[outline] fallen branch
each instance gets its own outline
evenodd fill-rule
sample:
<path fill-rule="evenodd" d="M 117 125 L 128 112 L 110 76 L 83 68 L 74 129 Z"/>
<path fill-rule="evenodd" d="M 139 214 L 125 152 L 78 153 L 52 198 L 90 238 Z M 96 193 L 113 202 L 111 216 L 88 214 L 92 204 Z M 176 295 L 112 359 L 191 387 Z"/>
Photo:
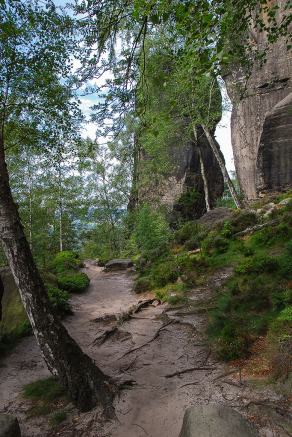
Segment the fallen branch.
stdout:
<path fill-rule="evenodd" d="M 176 372 L 170 374 L 164 375 L 165 378 L 169 378 L 194 371 L 197 371 L 213 370 L 217 369 L 215 367 L 205 366 L 200 366 L 196 367 L 193 367 L 185 369 L 180 371 L 176 371 Z"/>
<path fill-rule="evenodd" d="M 261 224 L 251 227 L 249 227 L 242 231 L 235 234 L 233 235 L 236 236 L 242 236 L 247 235 L 254 232 L 269 226 L 271 226 L 279 223 L 279 220 L 275 219 L 266 223 Z"/>
<path fill-rule="evenodd" d="M 157 338 L 162 330 L 166 327 L 172 323 L 173 323 L 173 320 L 170 320 L 170 321 L 161 326 L 156 332 L 154 336 L 149 340 L 141 345 L 128 351 L 122 355 L 119 359 L 120 359 L 136 351 L 141 349 L 146 346 Z"/>

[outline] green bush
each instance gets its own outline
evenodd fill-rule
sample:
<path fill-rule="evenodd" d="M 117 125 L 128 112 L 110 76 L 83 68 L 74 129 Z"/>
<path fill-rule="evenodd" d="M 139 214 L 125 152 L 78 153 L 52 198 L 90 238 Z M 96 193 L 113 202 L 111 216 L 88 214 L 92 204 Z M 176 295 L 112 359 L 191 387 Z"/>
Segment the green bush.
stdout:
<path fill-rule="evenodd" d="M 176 260 L 166 260 L 154 266 L 151 272 L 151 277 L 153 282 L 155 286 L 160 287 L 162 287 L 168 284 L 168 283 L 172 283 L 176 281 L 179 276 L 179 271 L 178 266 Z"/>
<path fill-rule="evenodd" d="M 283 254 L 280 258 L 279 260 L 280 264 L 280 272 L 283 277 L 290 280 L 292 279 L 292 241 L 291 241 L 286 244 L 284 253 Z"/>
<path fill-rule="evenodd" d="M 233 235 L 242 231 L 243 231 L 247 228 L 256 225 L 256 224 L 258 220 L 257 215 L 252 211 L 247 211 L 243 210 L 235 214 L 233 218 L 229 221 L 229 225 L 230 233 Z"/>
<path fill-rule="evenodd" d="M 277 271 L 279 267 L 279 262 L 277 258 L 265 255 L 261 255 L 256 254 L 253 257 L 243 260 L 236 269 L 236 272 L 242 274 L 273 272 Z"/>
<path fill-rule="evenodd" d="M 135 281 L 134 290 L 137 293 L 141 293 L 145 292 L 150 291 L 152 287 L 152 283 L 150 278 L 146 277 L 140 277 Z"/>
<path fill-rule="evenodd" d="M 72 270 L 76 270 L 79 265 L 80 265 L 80 261 L 77 254 L 75 252 L 71 251 L 62 251 L 57 254 L 54 258 L 52 262 L 52 266 L 53 270 L 57 273 L 61 273 Z"/>
<path fill-rule="evenodd" d="M 169 243 L 171 232 L 168 223 L 163 213 L 158 210 L 153 210 L 149 205 L 145 204 L 138 209 L 136 214 L 135 227 L 134 238 L 136 242 L 137 246 L 139 250 L 145 253 L 154 250 L 158 247 L 164 246 Z"/>
<path fill-rule="evenodd" d="M 208 235 L 203 241 L 202 243 L 202 247 L 203 251 L 209 254 L 213 251 L 217 253 L 223 253 L 227 251 L 229 246 L 229 241 L 225 238 L 220 235 L 218 235 L 216 231 L 211 231 Z"/>
<path fill-rule="evenodd" d="M 58 277 L 58 284 L 60 288 L 69 292 L 81 292 L 85 290 L 88 286 L 90 281 L 88 277 L 85 273 L 79 272 L 73 272 L 71 273 L 64 273 L 58 274 L 57 279 Z"/>
<path fill-rule="evenodd" d="M 71 313 L 71 311 L 69 303 L 69 296 L 68 292 L 60 289 L 56 287 L 47 286 L 48 294 L 51 304 L 55 310 L 59 313 L 63 314 L 67 314 Z"/>
<path fill-rule="evenodd" d="M 190 240 L 194 239 L 199 240 L 200 235 L 203 231 L 202 227 L 197 223 L 193 221 L 192 221 L 184 223 L 177 231 L 176 231 L 174 236 L 175 242 L 179 244 L 183 244 Z"/>

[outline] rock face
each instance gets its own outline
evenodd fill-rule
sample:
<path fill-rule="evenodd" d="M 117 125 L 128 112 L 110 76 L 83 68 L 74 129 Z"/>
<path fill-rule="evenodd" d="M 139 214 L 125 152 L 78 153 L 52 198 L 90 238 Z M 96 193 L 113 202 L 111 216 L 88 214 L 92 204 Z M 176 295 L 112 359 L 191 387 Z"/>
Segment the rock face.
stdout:
<path fill-rule="evenodd" d="M 179 437 L 225 437 L 229 436 L 236 437 L 258 437 L 258 434 L 239 413 L 229 407 L 212 405 L 199 405 L 188 408 L 185 413 L 183 421 L 183 425 Z"/>
<path fill-rule="evenodd" d="M 285 98 L 292 92 L 292 50 L 287 51 L 286 39 L 282 38 L 272 45 L 269 45 L 264 66 L 256 62 L 249 77 L 242 69 L 236 69 L 224 78 L 233 107 L 231 120 L 232 142 L 236 169 L 241 187 L 247 199 L 253 199 L 257 197 L 260 190 L 278 190 L 292 184 L 291 165 L 291 150 L 292 144 L 291 133 L 289 137 L 292 127 L 292 116 L 287 109 L 276 107 L 279 102 L 285 102 Z M 267 44 L 267 33 L 252 30 L 252 44 L 255 50 L 262 50 Z M 270 4 L 278 3 L 279 8 L 279 21 L 283 16 L 288 0 L 270 0 Z M 273 130 L 273 147 L 267 137 Z M 287 127 L 281 126 L 283 119 Z M 276 177 L 278 169 L 281 175 Z M 290 131 L 285 134 L 286 129 Z"/>
<path fill-rule="evenodd" d="M 159 202 L 166 207 L 173 220 L 179 219 L 190 220 L 201 217 L 206 211 L 203 180 L 201 172 L 199 153 L 200 148 L 208 184 L 211 207 L 215 205 L 216 200 L 222 196 L 224 189 L 224 183 L 221 171 L 213 154 L 203 131 L 199 128 L 197 141 L 171 141 L 168 148 L 168 159 L 170 162 L 170 170 L 167 175 L 157 181 L 154 174 L 153 179 L 150 183 L 142 184 L 138 192 L 138 197 L 135 204 L 145 201 L 155 204 Z M 139 156 L 140 163 L 148 158 L 142 154 Z M 220 148 L 219 144 L 217 143 L 218 148 Z"/>
<path fill-rule="evenodd" d="M 279 102 L 266 116 L 260 140 L 257 161 L 257 188 L 260 195 L 270 191 L 278 191 L 292 186 L 292 91 L 288 96 Z"/>
<path fill-rule="evenodd" d="M 17 418 L 13 416 L 8 414 L 4 414 L 0 413 L 0 437 L 21 437 L 21 433 L 19 425 Z"/>
<path fill-rule="evenodd" d="M 133 262 L 129 259 L 114 259 L 110 261 L 105 265 L 105 270 L 108 271 L 112 271 L 125 270 L 133 266 Z"/>

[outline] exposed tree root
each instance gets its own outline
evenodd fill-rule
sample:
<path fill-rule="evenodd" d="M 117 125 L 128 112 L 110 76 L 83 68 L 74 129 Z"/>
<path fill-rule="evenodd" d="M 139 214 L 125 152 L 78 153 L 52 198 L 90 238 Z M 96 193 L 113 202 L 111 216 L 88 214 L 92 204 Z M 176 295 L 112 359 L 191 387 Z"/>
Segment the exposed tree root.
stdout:
<path fill-rule="evenodd" d="M 197 371 L 213 370 L 217 369 L 215 367 L 207 366 L 199 366 L 197 367 L 193 367 L 185 369 L 180 371 L 176 371 L 176 372 L 170 374 L 164 375 L 165 378 L 169 378 L 177 376 L 179 376 L 182 374 L 188 373 L 193 371 Z"/>
<path fill-rule="evenodd" d="M 170 320 L 159 328 L 156 332 L 154 336 L 149 340 L 141 345 L 134 348 L 128 351 L 122 355 L 119 359 L 120 359 L 136 351 L 141 349 L 146 346 L 153 341 L 158 337 L 160 333 L 164 328 L 174 322 L 171 320 Z"/>

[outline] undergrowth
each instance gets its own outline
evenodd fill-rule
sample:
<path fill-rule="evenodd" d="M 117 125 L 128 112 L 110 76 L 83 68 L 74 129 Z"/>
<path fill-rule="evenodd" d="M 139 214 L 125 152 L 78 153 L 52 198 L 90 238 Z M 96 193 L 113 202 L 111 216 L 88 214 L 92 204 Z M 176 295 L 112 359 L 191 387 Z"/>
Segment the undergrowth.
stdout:
<path fill-rule="evenodd" d="M 141 253 L 137 263 L 139 275 L 136 284 L 136 292 L 153 291 L 159 299 L 173 304 L 186 301 L 189 290 L 194 286 L 206 283 L 211 274 L 225 267 L 233 267 L 235 273 L 218 292 L 212 303 L 212 308 L 209 312 L 209 323 L 208 332 L 210 345 L 220 358 L 227 361 L 248 356 L 252 345 L 261 335 L 267 336 L 270 362 L 275 378 L 288 373 L 287 364 L 292 342 L 291 336 L 292 274 L 292 208 L 291 202 L 274 211 L 271 217 L 265 218 L 256 215 L 254 211 L 235 211 L 231 219 L 215 226 L 210 230 L 194 221 L 185 223 L 169 237 L 170 244 L 156 245 L 155 249 L 146 253 Z M 240 232 L 271 219 L 277 221 L 247 236 L 240 236 Z M 283 200 L 283 196 L 277 200 Z"/>

